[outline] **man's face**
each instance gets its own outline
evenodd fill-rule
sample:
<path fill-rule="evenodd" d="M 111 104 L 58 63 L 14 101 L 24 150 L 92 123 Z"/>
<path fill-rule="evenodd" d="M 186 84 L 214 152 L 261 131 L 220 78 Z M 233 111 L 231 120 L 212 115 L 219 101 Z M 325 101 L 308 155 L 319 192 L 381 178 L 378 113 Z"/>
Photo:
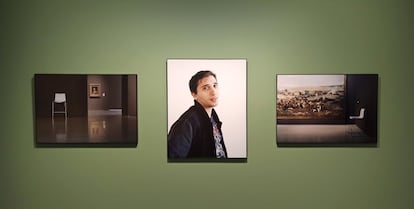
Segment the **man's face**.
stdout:
<path fill-rule="evenodd" d="M 198 83 L 197 89 L 197 93 L 192 93 L 193 98 L 201 104 L 205 109 L 209 109 L 215 107 L 218 103 L 219 92 L 218 89 L 218 84 L 214 76 L 210 76 L 202 78 Z"/>

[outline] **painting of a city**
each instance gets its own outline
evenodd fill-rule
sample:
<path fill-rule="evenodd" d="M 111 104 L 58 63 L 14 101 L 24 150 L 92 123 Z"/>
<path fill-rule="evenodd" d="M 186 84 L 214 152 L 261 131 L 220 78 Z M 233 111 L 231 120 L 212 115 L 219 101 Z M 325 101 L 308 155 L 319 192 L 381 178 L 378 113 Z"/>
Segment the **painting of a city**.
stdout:
<path fill-rule="evenodd" d="M 378 78 L 377 74 L 316 74 L 312 75 L 277 75 L 276 113 L 277 125 L 277 145 L 323 145 L 376 144 L 377 140 L 377 112 Z"/>
<path fill-rule="evenodd" d="M 278 83 L 277 94 L 277 113 L 278 119 L 295 119 L 338 120 L 342 120 L 344 113 L 344 102 L 345 92 L 344 87 L 345 75 L 281 75 Z"/>

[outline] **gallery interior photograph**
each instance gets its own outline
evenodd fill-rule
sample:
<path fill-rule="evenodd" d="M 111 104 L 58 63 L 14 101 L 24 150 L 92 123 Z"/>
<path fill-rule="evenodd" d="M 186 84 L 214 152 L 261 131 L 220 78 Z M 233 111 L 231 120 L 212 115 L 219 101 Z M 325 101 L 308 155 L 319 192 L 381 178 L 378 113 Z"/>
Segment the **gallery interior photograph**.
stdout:
<path fill-rule="evenodd" d="M 413 94 L 414 2 L 406 0 L 122 0 L 6 0 L 0 2 L 0 114 L 0 209 L 13 209 L 234 209 L 401 209 L 414 208 L 414 163 Z M 188 86 L 191 74 L 184 76 L 167 70 L 168 59 L 245 60 L 246 70 L 242 72 L 220 69 L 226 76 L 217 75 L 221 95 L 216 108 L 222 125 L 222 136 L 226 148 L 235 147 L 232 143 L 242 139 L 237 151 L 226 150 L 241 156 L 246 160 L 206 161 L 169 161 L 167 140 L 169 119 L 171 101 L 185 107 L 177 112 L 178 117 L 194 103 Z M 312 75 L 336 75 L 327 82 L 308 77 Z M 196 64 L 194 71 L 203 70 L 218 71 L 218 66 L 201 66 Z M 170 76 L 180 78 L 180 86 L 170 86 Z M 173 88 L 182 89 L 182 97 L 167 94 Z M 296 81 L 289 80 L 291 75 L 306 75 Z M 243 85 L 233 85 L 243 75 Z"/>
<path fill-rule="evenodd" d="M 332 145 L 361 144 L 368 144 L 375 145 L 377 142 L 377 125 L 378 75 L 374 74 L 355 74 L 317 75 L 277 75 L 277 141 L 278 145 L 303 145 L 308 144 L 317 145 L 328 144 Z"/>
<path fill-rule="evenodd" d="M 59 74 L 34 74 L 34 81 L 35 118 L 36 136 L 36 144 L 128 144 L 137 145 L 137 75 L 81 75 Z"/>

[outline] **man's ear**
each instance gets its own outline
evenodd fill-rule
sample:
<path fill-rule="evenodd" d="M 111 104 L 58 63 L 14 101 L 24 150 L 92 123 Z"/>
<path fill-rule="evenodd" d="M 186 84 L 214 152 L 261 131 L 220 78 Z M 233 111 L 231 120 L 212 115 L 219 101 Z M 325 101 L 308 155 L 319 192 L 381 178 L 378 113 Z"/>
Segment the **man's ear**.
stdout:
<path fill-rule="evenodd" d="M 197 98 L 197 94 L 193 92 L 191 94 L 196 101 Z"/>

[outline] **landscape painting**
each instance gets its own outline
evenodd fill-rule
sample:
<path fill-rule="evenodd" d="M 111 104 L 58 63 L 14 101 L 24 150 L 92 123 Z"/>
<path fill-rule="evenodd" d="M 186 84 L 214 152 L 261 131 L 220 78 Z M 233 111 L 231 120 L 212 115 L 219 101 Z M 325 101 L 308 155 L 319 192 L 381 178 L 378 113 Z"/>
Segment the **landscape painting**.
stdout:
<path fill-rule="evenodd" d="M 282 119 L 323 120 L 341 120 L 344 118 L 345 86 L 345 75 L 280 75 L 278 80 L 277 107 L 278 119 Z"/>

